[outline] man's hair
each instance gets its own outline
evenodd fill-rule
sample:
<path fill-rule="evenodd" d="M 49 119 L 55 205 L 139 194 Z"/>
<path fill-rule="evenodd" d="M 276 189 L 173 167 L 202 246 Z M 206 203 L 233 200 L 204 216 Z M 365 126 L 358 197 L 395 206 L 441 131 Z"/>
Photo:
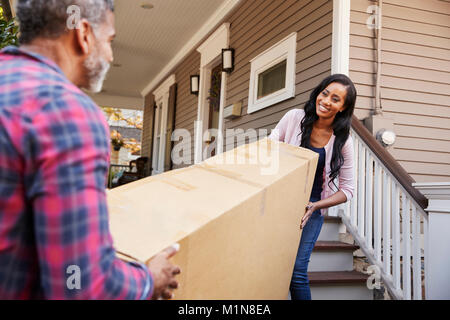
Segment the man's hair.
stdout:
<path fill-rule="evenodd" d="M 68 12 L 68 8 L 73 5 L 78 6 L 81 19 L 86 19 L 92 26 L 95 30 L 101 23 L 105 21 L 107 11 L 114 11 L 114 0 L 18 0 L 16 6 L 16 14 L 19 21 L 20 29 L 20 44 L 27 44 L 39 37 L 50 38 L 56 38 L 68 31 L 67 22 L 70 16 Z"/>

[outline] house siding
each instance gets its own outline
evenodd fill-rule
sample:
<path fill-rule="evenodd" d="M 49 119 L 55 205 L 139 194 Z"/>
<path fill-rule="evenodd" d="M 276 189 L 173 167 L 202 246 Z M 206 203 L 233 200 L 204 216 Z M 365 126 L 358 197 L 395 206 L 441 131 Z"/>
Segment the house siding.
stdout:
<path fill-rule="evenodd" d="M 224 129 L 272 129 L 281 118 L 289 109 L 302 107 L 309 97 L 310 92 L 322 79 L 331 73 L 331 42 L 333 6 L 332 1 L 322 0 L 288 0 L 284 1 L 262 0 L 246 0 L 223 22 L 230 22 L 230 44 L 236 51 L 234 72 L 228 77 L 226 95 L 226 105 L 239 102 L 243 102 L 242 116 L 235 120 L 224 122 Z M 251 114 L 247 114 L 248 96 L 250 76 L 250 60 L 284 38 L 292 32 L 297 32 L 296 83 L 296 97 Z M 199 73 L 201 54 L 194 50 L 170 73 L 175 73 L 178 86 L 175 129 L 188 129 L 192 137 L 191 162 L 193 162 L 194 150 L 194 122 L 197 118 L 198 100 L 197 96 L 190 94 L 190 75 Z M 189 164 L 173 165 L 174 169 L 183 167 Z M 229 143 L 225 150 L 233 146 Z M 235 139 L 228 139 L 232 144 Z"/>
<path fill-rule="evenodd" d="M 439 181 L 450 181 L 450 3 L 436 0 L 383 0 L 382 35 L 381 100 L 383 115 L 393 120 L 397 140 L 390 151 L 394 157 L 417 182 Z M 360 120 L 369 116 L 374 107 L 374 100 L 376 72 L 376 43 L 375 30 L 368 28 L 366 23 L 370 16 L 366 9 L 378 2 L 366 0 L 351 0 L 350 59 L 350 76 L 355 83 L 358 91 L 358 97 L 355 114 Z"/>
<path fill-rule="evenodd" d="M 191 152 L 190 163 L 193 163 L 194 155 L 194 123 L 197 119 L 198 97 L 190 93 L 190 76 L 192 75 L 199 74 L 200 64 L 200 52 L 194 51 L 187 56 L 182 63 L 177 66 L 174 71 L 178 87 L 177 94 L 177 100 L 175 120 L 175 129 L 185 129 L 189 131 L 191 138 Z M 188 164 L 173 164 L 173 169 L 181 168 L 190 165 Z M 187 141 L 174 142 L 174 146 L 180 143 L 186 145 Z M 179 156 L 183 156 L 182 152 Z"/>
<path fill-rule="evenodd" d="M 184 129 L 188 130 L 191 136 L 191 158 L 190 162 L 193 163 L 194 147 L 194 123 L 197 117 L 197 113 L 198 101 L 197 96 L 190 94 L 190 75 L 198 74 L 200 66 L 200 53 L 193 51 L 179 64 L 174 69 L 170 74 L 175 74 L 177 89 L 175 123 L 175 129 Z M 145 98 L 144 119 L 142 150 L 142 155 L 148 156 L 152 158 L 153 122 L 153 116 L 154 96 L 151 91 Z M 173 169 L 181 168 L 190 164 L 183 164 L 181 165 L 173 164 Z M 174 142 L 174 146 L 180 143 L 187 143 L 184 141 Z M 180 156 L 184 155 L 181 152 Z"/>
<path fill-rule="evenodd" d="M 390 152 L 416 181 L 450 181 L 450 107 L 449 103 L 450 81 L 450 2 L 434 0 L 385 0 L 383 6 L 382 72 L 381 81 L 382 109 L 385 116 L 393 119 L 397 140 Z M 312 89 L 325 77 L 331 74 L 333 0 L 288 0 L 282 1 L 260 0 L 246 0 L 223 22 L 230 22 L 230 46 L 235 49 L 235 70 L 228 77 L 226 88 L 226 106 L 242 101 L 242 116 L 234 120 L 224 120 L 224 129 L 272 129 L 285 113 L 292 108 L 303 108 Z M 248 115 L 247 113 L 250 73 L 250 60 L 292 33 L 297 31 L 296 82 L 295 97 Z M 366 23 L 371 14 L 366 12 L 368 7 L 378 2 L 368 0 L 351 0 L 350 49 L 350 76 L 357 86 L 358 96 L 355 114 L 361 120 L 369 116 L 374 107 L 376 67 L 376 43 L 375 30 L 368 28 Z M 188 129 L 191 135 L 191 164 L 194 156 L 194 122 L 197 117 L 198 97 L 189 93 L 189 76 L 200 72 L 200 54 L 194 49 L 174 70 L 178 85 L 175 129 Z M 226 139 L 225 151 L 236 145 L 236 139 Z M 189 164 L 173 165 L 178 168 Z M 144 141 L 149 128 L 143 134 Z"/>
<path fill-rule="evenodd" d="M 322 79 L 331 74 L 331 56 L 333 8 L 332 1 L 321 0 L 307 1 L 283 1 L 260 0 L 256 1 L 248 1 L 245 7 L 230 18 L 231 26 L 230 44 L 235 50 L 235 71 L 228 77 L 226 97 L 226 105 L 242 102 L 242 116 L 235 120 L 225 120 L 224 129 L 266 129 L 270 132 L 285 113 L 292 108 L 301 108 L 308 99 L 311 91 Z M 253 113 L 247 114 L 250 75 L 250 60 L 280 41 L 293 32 L 297 32 L 296 76 L 295 87 L 295 97 Z M 226 139 L 225 151 L 237 145 L 235 139 Z"/>

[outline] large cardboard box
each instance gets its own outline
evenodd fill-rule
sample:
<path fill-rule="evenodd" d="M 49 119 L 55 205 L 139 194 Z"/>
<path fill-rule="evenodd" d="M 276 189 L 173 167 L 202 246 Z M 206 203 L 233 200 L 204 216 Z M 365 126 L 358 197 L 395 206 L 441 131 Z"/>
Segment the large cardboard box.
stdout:
<path fill-rule="evenodd" d="M 177 299 L 286 299 L 301 233 L 300 222 L 309 198 L 319 155 L 311 151 L 267 139 L 263 139 L 211 158 L 199 164 L 151 177 L 108 191 L 108 201 L 110 213 L 110 226 L 116 250 L 123 257 L 145 261 L 160 251 L 176 242 L 180 243 L 181 248 L 172 261 L 181 267 L 182 273 L 178 278 L 181 287 L 174 292 Z"/>

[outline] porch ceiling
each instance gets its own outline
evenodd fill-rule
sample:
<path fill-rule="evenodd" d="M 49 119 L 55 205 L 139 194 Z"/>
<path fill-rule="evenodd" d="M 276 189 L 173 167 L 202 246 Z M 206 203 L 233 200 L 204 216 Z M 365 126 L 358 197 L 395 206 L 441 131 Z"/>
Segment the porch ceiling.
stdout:
<path fill-rule="evenodd" d="M 115 59 L 104 85 L 104 90 L 99 96 L 118 96 L 143 100 L 141 94 L 144 89 L 179 52 L 203 26 L 212 15 L 229 0 L 137 0 L 115 0 L 116 31 L 117 36 L 113 44 L 114 55 Z M 145 3 L 153 4 L 153 9 L 147 10 L 140 7 Z M 98 100 L 94 94 L 93 99 Z"/>

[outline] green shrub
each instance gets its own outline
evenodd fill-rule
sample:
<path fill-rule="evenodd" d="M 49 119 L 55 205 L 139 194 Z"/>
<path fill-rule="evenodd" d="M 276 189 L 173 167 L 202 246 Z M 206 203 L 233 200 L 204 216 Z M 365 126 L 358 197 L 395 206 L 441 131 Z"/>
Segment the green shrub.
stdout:
<path fill-rule="evenodd" d="M 10 45 L 18 46 L 19 45 L 18 40 L 18 27 L 15 23 L 15 22 L 14 18 L 8 21 L 7 19 L 3 14 L 3 10 L 0 6 L 0 49 Z"/>

